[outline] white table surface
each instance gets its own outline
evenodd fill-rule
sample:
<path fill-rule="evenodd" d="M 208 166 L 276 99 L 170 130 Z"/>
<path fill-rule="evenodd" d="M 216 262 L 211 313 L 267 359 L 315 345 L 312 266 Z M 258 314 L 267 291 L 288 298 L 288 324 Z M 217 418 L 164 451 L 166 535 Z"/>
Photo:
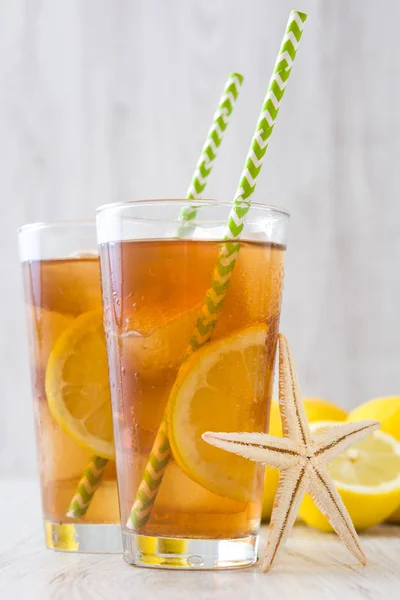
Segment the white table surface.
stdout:
<path fill-rule="evenodd" d="M 126 564 L 119 555 L 78 555 L 45 550 L 42 533 L 38 484 L 33 481 L 0 481 L 0 600 L 63 600 L 120 599 L 166 600 L 184 598 L 204 600 L 214 599 L 219 600 L 248 600 L 266 598 L 282 600 L 305 600 L 392 599 L 400 597 L 400 527 L 379 527 L 362 536 L 362 543 L 370 562 L 366 568 L 358 567 L 336 536 L 319 533 L 302 526 L 296 526 L 273 571 L 269 574 L 263 574 L 255 567 L 247 569 L 212 572 L 182 572 L 135 568 Z"/>

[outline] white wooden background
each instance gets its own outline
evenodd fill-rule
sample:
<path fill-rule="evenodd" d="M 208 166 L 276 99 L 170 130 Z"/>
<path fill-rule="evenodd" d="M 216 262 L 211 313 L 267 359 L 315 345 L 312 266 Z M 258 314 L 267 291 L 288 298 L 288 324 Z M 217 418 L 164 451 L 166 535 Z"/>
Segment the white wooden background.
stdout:
<path fill-rule="evenodd" d="M 0 185 L 1 219 L 0 370 L 1 386 L 0 419 L 0 476 L 35 474 L 31 408 L 16 235 L 17 226 L 30 221 L 91 217 L 96 206 L 112 201 L 143 197 L 184 195 L 227 72 L 239 69 L 247 79 L 208 189 L 208 196 L 232 199 L 292 1 L 281 0 L 0 0 Z M 398 34 L 400 11 L 399 0 L 303 0 L 294 6 L 310 13 L 303 40 L 255 196 L 258 201 L 286 206 L 292 213 L 282 330 L 289 336 L 296 356 L 304 393 L 325 396 L 349 408 L 375 395 L 400 392 L 400 317 L 399 235 L 400 73 Z"/>

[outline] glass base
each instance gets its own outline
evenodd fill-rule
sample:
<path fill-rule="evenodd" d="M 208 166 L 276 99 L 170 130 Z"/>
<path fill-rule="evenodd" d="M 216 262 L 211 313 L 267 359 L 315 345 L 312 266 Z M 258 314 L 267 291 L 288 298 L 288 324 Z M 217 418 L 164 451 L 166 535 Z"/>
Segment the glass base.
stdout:
<path fill-rule="evenodd" d="M 81 524 L 56 522 L 44 520 L 46 547 L 59 551 L 86 553 L 122 553 L 121 529 L 119 524 Z"/>
<path fill-rule="evenodd" d="M 258 541 L 258 536 L 251 536 L 235 539 L 199 539 L 177 538 L 145 536 L 123 531 L 122 535 L 123 545 L 123 553 L 125 561 L 136 566 L 155 568 L 196 570 L 206 570 L 230 568 L 241 568 L 251 566 L 257 561 Z"/>

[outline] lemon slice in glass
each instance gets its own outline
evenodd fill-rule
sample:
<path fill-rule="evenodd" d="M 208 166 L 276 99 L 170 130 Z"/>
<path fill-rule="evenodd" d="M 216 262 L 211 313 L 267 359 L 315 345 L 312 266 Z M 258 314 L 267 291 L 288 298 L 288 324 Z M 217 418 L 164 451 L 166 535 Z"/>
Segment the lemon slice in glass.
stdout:
<path fill-rule="evenodd" d="M 101 309 L 81 314 L 59 337 L 52 350 L 47 364 L 45 385 L 48 402 L 51 413 L 60 426 L 78 442 L 97 455 L 110 459 L 114 458 L 114 448 L 111 404 L 109 386 L 106 348 Z"/>
<path fill-rule="evenodd" d="M 267 351 L 266 347 L 267 325 L 256 324 L 217 341 L 209 343 L 192 355 L 182 368 L 171 393 L 168 409 L 169 438 L 174 458 L 183 471 L 193 480 L 208 490 L 225 497 L 243 502 L 254 500 L 257 484 L 257 466 L 243 458 L 223 451 L 204 442 L 201 437 L 205 431 L 265 431 L 267 419 L 267 399 L 270 393 L 271 374 L 266 372 Z"/>

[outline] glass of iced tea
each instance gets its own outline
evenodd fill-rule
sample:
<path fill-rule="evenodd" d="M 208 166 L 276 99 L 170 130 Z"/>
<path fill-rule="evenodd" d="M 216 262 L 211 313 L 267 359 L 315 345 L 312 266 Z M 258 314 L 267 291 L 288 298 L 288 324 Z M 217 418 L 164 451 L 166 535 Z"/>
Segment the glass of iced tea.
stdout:
<path fill-rule="evenodd" d="M 153 567 L 204 569 L 247 566 L 256 562 L 264 470 L 255 464 L 206 444 L 201 437 L 205 431 L 267 431 L 283 282 L 288 215 L 285 211 L 262 205 L 253 205 L 238 245 L 223 242 L 231 204 L 214 201 L 192 202 L 192 220 L 183 223 L 180 216 L 187 206 L 188 200 L 151 200 L 109 205 L 97 210 L 97 223 L 103 294 L 103 303 L 113 410 L 121 519 L 125 559 L 132 564 Z"/>
<path fill-rule="evenodd" d="M 48 547 L 60 550 L 90 552 L 121 551 L 119 519 L 111 407 L 102 312 L 99 261 L 97 250 L 95 222 L 62 222 L 50 224 L 39 223 L 21 227 L 19 235 L 29 339 L 29 349 L 38 457 L 46 543 Z"/>

